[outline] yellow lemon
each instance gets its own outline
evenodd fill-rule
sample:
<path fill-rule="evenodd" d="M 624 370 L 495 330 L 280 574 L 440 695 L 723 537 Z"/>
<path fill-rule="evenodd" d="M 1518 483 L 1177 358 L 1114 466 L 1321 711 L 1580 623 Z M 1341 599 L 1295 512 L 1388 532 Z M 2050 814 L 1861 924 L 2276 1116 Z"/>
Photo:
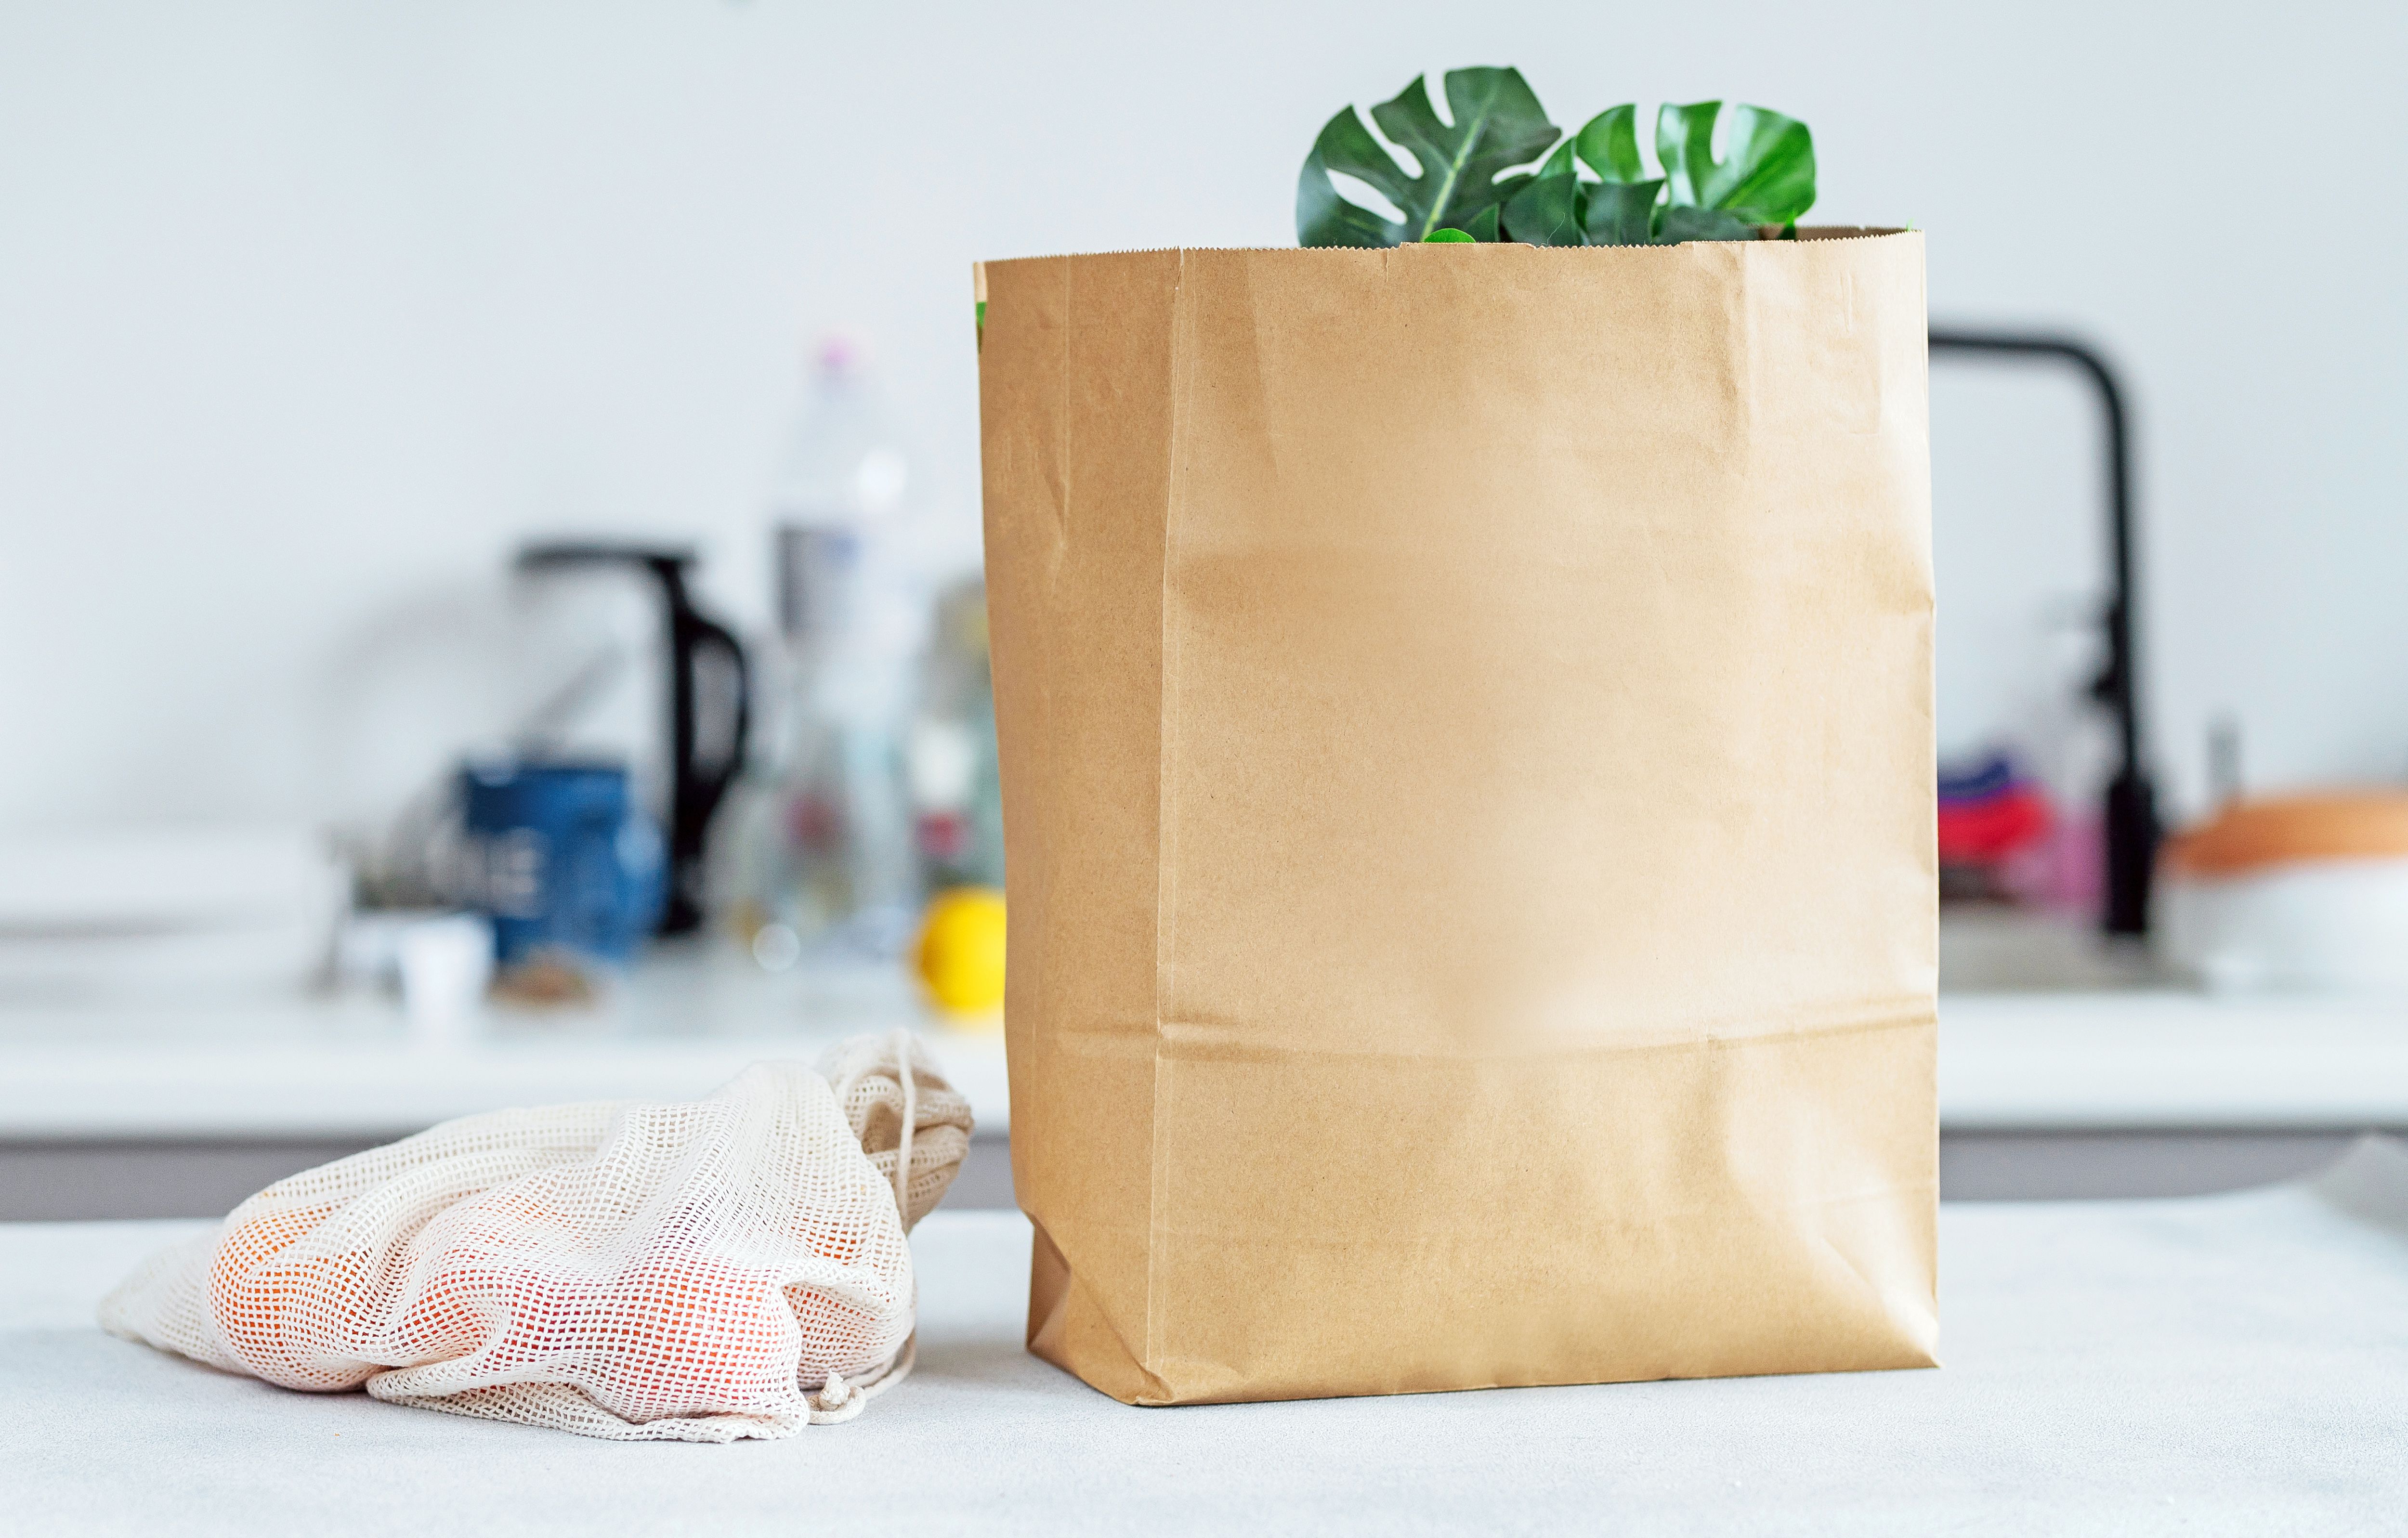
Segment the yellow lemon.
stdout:
<path fill-rule="evenodd" d="M 997 1012 L 1003 1003 L 1005 964 L 1005 901 L 1001 893 L 990 888 L 966 887 L 943 891 L 932 900 L 924 916 L 915 951 L 917 973 L 939 1006 L 952 1015 L 972 1016 Z"/>

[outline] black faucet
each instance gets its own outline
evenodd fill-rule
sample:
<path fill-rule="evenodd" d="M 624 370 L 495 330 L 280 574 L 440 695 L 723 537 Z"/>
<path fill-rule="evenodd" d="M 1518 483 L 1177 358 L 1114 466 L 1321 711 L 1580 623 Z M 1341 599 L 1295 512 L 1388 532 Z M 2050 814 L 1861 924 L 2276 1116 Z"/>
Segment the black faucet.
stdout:
<path fill-rule="evenodd" d="M 2076 339 L 2051 334 L 1932 328 L 1928 338 L 1933 357 L 2049 359 L 2072 363 L 2092 382 L 2104 420 L 2107 508 L 2112 542 L 2112 596 L 2103 616 L 2108 658 L 2091 693 L 2114 713 L 2119 733 L 2119 764 L 2104 796 L 2105 894 L 2102 928 L 2111 935 L 2143 936 L 2148 931 L 2151 883 L 2160 830 L 2153 784 L 2144 764 L 2134 640 L 2135 558 L 2131 466 L 2125 394 L 2111 366 L 2097 349 Z"/>

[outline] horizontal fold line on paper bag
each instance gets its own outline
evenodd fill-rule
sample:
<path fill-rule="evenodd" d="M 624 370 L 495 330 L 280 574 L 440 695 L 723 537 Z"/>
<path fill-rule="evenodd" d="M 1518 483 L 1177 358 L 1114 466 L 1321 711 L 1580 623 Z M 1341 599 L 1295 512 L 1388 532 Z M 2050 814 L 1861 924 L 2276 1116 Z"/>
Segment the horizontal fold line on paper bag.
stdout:
<path fill-rule="evenodd" d="M 1799 1041 L 1936 1027 L 1936 1011 L 1926 1007 L 1903 1009 L 1880 1018 L 1858 1018 L 1826 1024 L 1795 1023 L 1758 1031 L 1735 1032 L 1711 1027 L 1684 1030 L 1670 1027 L 1609 1040 L 1585 1040 L 1564 1034 L 1535 1035 L 1513 1044 L 1370 1044 L 1359 1047 L 1275 1044 L 1245 1039 L 1260 1030 L 1259 1020 L 1228 1023 L 1199 1019 L 1163 1020 L 1152 1032 L 1155 1050 L 1167 1060 L 1275 1062 L 1400 1059 L 1469 1062 L 1541 1058 L 1558 1060 L 1695 1050 L 1729 1051 Z M 1103 1033 L 1057 1029 L 1057 1037 Z"/>

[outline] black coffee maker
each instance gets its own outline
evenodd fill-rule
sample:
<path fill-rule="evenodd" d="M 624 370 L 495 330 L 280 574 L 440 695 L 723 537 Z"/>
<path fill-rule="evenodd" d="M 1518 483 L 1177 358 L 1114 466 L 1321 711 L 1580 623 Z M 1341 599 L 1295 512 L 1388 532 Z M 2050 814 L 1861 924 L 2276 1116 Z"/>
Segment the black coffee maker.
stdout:
<path fill-rule="evenodd" d="M 601 542 L 541 542 L 523 547 L 513 563 L 521 582 L 551 586 L 620 578 L 648 589 L 658 630 L 650 648 L 666 661 L 657 686 L 634 691 L 636 721 L 621 723 L 623 734 L 649 733 L 652 743 L 628 742 L 624 755 L 645 766 L 637 782 L 652 793 L 666 841 L 666 891 L 658 933 L 689 933 L 702 925 L 705 840 L 710 819 L 742 767 L 751 725 L 750 670 L 744 648 L 731 632 L 695 608 L 686 578 L 696 559 L 693 549 Z M 522 736 L 532 752 L 585 753 L 577 721 L 609 708 L 596 704 L 624 682 L 630 648 L 611 634 L 609 604 L 589 605 L 593 634 L 577 636 L 577 610 L 570 609 L 565 648 L 557 647 L 544 701 Z"/>

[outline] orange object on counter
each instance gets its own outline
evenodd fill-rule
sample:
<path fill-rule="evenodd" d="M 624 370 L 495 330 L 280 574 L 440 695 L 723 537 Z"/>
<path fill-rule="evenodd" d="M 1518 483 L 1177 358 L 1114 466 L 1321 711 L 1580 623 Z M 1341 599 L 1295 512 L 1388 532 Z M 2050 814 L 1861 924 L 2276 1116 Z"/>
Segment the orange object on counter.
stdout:
<path fill-rule="evenodd" d="M 2374 790 L 2322 792 L 2236 802 L 2168 841 L 2163 856 L 2169 870 L 2180 875 L 2209 877 L 2239 875 L 2286 863 L 2337 860 L 2408 858 L 2408 790 Z"/>

